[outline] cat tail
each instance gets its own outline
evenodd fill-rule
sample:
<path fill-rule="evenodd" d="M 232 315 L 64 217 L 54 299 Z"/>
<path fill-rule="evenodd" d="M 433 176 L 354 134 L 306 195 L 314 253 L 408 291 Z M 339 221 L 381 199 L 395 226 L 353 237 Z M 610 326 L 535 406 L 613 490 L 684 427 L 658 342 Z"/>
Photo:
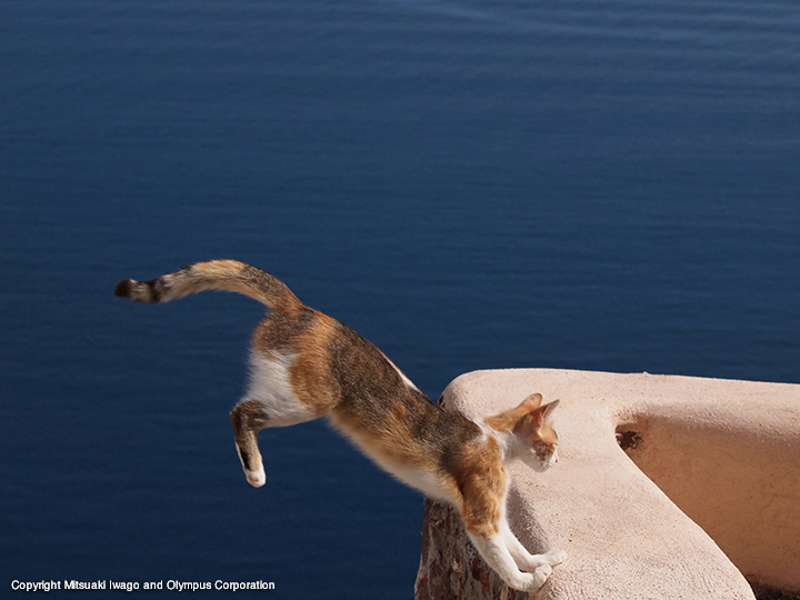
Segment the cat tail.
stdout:
<path fill-rule="evenodd" d="M 271 275 L 251 265 L 233 260 L 213 260 L 206 262 L 200 262 L 150 281 L 139 281 L 131 279 L 123 279 L 117 285 L 114 292 L 115 296 L 126 298 L 139 303 L 158 303 L 170 301 L 207 290 L 218 290 L 236 292 L 243 294 L 261 302 L 271 308 L 297 309 L 303 305 L 283 282 Z"/>

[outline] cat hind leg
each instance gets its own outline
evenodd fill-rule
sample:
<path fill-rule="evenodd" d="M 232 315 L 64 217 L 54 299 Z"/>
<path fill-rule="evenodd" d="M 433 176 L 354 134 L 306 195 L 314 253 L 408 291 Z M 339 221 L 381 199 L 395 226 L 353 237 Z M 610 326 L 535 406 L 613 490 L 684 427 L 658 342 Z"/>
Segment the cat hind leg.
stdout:
<path fill-rule="evenodd" d="M 248 483 L 257 488 L 263 486 L 266 482 L 266 476 L 260 451 L 258 447 L 257 438 L 258 431 L 268 425 L 269 417 L 263 404 L 256 400 L 244 400 L 237 405 L 231 413 L 231 421 L 234 433 L 237 451 Z"/>
<path fill-rule="evenodd" d="M 247 481 L 254 487 L 261 487 L 267 482 L 261 454 L 259 450 L 257 435 L 260 430 L 269 427 L 285 427 L 313 420 L 320 416 L 303 407 L 293 398 L 268 395 L 264 398 L 250 398 L 242 400 L 231 412 L 231 420 L 237 449 Z"/>

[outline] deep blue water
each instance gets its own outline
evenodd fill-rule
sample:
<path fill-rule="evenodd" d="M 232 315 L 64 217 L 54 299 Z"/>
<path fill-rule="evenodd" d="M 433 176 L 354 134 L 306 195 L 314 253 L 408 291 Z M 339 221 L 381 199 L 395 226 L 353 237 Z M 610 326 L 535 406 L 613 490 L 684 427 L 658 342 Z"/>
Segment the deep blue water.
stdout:
<path fill-rule="evenodd" d="M 227 413 L 244 390 L 246 343 L 263 310 L 245 297 L 207 294 L 164 306 L 136 306 L 111 296 L 120 277 L 151 278 L 198 260 L 228 257 L 249 261 L 283 278 L 303 301 L 349 324 L 381 347 L 433 399 L 460 373 L 482 368 L 551 367 L 800 382 L 800 5 L 795 1 L 686 0 L 589 2 L 388 0 L 300 1 L 7 0 L 0 5 L 0 332 L 0 454 L 0 590 L 15 580 L 275 581 L 277 590 L 234 597 L 411 599 L 419 554 L 422 497 L 392 481 L 320 422 L 261 434 L 269 484 L 257 491 L 245 483 L 234 448 Z"/>

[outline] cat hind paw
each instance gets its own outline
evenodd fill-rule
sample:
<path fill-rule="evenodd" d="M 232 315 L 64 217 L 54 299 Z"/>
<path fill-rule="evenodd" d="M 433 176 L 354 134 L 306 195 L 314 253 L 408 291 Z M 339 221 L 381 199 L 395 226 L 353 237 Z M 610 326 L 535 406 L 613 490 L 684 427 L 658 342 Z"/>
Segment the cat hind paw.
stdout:
<path fill-rule="evenodd" d="M 259 471 L 253 471 L 245 470 L 245 475 L 247 480 L 249 484 L 256 488 L 262 487 L 266 482 L 266 475 L 262 467 Z"/>

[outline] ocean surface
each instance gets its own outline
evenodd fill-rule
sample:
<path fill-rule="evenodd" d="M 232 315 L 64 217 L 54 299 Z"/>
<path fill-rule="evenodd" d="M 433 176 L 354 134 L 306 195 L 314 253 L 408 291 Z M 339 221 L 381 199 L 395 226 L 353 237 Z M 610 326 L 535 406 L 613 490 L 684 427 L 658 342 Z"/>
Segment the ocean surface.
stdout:
<path fill-rule="evenodd" d="M 268 581 L 275 590 L 216 594 L 220 597 L 304 599 L 410 599 L 419 559 L 422 498 L 376 468 L 321 422 L 261 433 L 268 484 L 257 491 L 244 482 L 227 415 L 245 389 L 247 344 L 264 308 L 244 297 L 210 293 L 165 306 L 138 306 L 112 297 L 120 277 L 149 279 L 199 260 L 237 257 L 278 275 L 308 304 L 343 321 L 377 344 L 433 399 L 460 373 L 478 369 L 540 367 L 674 374 L 800 383 L 800 4 L 795 0 L 548 1 L 530 0 L 196 0 L 5 0 L 0 6 L 0 491 L 0 596 L 19 597 L 12 582 L 117 580 L 140 585 L 129 597 L 151 597 L 144 583 Z M 49 598 L 118 598 L 122 592 L 67 591 Z"/>

